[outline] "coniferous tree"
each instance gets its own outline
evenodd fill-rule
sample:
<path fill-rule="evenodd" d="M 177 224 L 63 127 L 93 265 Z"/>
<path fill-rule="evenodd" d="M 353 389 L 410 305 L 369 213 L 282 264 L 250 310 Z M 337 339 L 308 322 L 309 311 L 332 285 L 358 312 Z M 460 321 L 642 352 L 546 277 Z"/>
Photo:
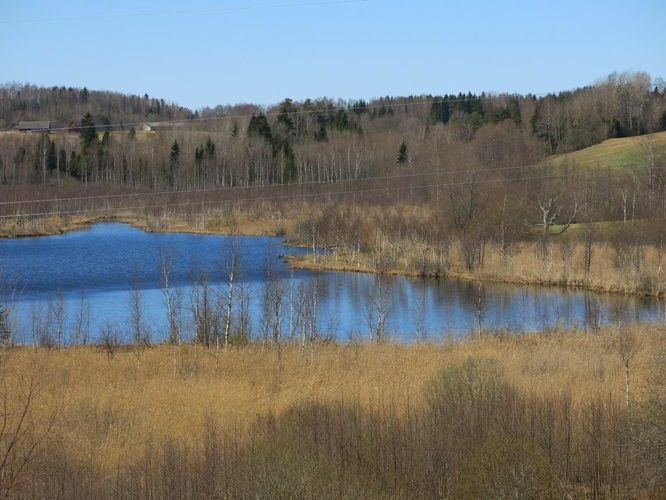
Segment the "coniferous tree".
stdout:
<path fill-rule="evenodd" d="M 314 138 L 316 141 L 321 142 L 325 142 L 328 140 L 326 127 L 324 125 L 320 125 L 319 131 L 315 131 Z"/>
<path fill-rule="evenodd" d="M 178 174 L 180 158 L 180 147 L 176 139 L 171 147 L 169 156 L 170 162 L 169 183 L 171 188 L 176 188 L 178 183 Z"/>
<path fill-rule="evenodd" d="M 248 135 L 261 138 L 271 143 L 273 138 L 271 128 L 266 117 L 262 112 L 258 115 L 253 115 L 250 120 L 247 131 Z"/>
<path fill-rule="evenodd" d="M 296 169 L 295 158 L 293 150 L 291 146 L 286 139 L 283 143 L 284 167 L 284 171 L 283 175 L 286 182 L 288 182 L 294 179 L 296 175 Z"/>
<path fill-rule="evenodd" d="M 46 167 L 48 172 L 51 172 L 56 170 L 58 163 L 58 159 L 56 147 L 55 142 L 47 139 Z"/>
<path fill-rule="evenodd" d="M 334 127 L 339 131 L 344 131 L 349 129 L 350 125 L 348 117 L 345 110 L 339 109 L 335 116 L 334 123 Z"/>
<path fill-rule="evenodd" d="M 440 122 L 444 123 L 448 123 L 450 118 L 450 108 L 448 102 L 434 102 L 431 107 L 431 113 L 430 111 L 431 121 L 434 123 Z"/>
<path fill-rule="evenodd" d="M 403 164 L 408 161 L 408 149 L 406 143 L 403 141 L 399 147 L 397 156 L 396 161 L 399 164 Z"/>
<path fill-rule="evenodd" d="M 214 160 L 216 156 L 216 148 L 215 144 L 209 136 L 208 138 L 205 145 L 205 152 L 203 146 L 202 149 L 202 153 L 206 152 L 205 153 L 205 158 L 208 160 Z"/>
<path fill-rule="evenodd" d="M 295 132 L 295 127 L 292 115 L 296 112 L 291 99 L 285 99 L 280 105 L 277 121 L 284 126 L 288 135 L 293 135 Z"/>
<path fill-rule="evenodd" d="M 59 171 L 63 173 L 67 171 L 67 154 L 65 150 L 66 149 L 61 148 L 58 153 L 58 165 Z"/>
<path fill-rule="evenodd" d="M 202 147 L 197 146 L 195 150 L 195 163 L 199 168 L 201 165 L 203 160 L 204 152 Z"/>
<path fill-rule="evenodd" d="M 81 125 L 80 134 L 82 141 L 83 150 L 86 151 L 93 143 L 96 139 L 96 135 L 95 124 L 90 113 L 86 113 L 81 121 Z"/>
<path fill-rule="evenodd" d="M 171 147 L 170 152 L 170 159 L 171 163 L 178 163 L 178 162 L 180 158 L 180 147 L 177 141 L 178 140 L 175 140 Z"/>

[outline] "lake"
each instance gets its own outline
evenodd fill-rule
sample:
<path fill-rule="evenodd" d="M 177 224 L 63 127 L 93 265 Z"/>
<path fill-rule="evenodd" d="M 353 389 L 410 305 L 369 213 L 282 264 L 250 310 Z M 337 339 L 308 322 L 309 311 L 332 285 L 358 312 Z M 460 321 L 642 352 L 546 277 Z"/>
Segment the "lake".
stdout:
<path fill-rule="evenodd" d="M 59 319 L 66 327 L 66 340 L 71 341 L 74 330 L 94 340 L 105 325 L 113 324 L 120 331 L 129 331 L 130 297 L 140 295 L 144 313 L 143 321 L 153 340 L 165 339 L 168 329 L 165 298 L 161 285 L 164 267 L 170 269 L 169 284 L 181 296 L 183 335 L 192 338 L 193 283 L 208 282 L 214 302 L 223 304 L 227 293 L 227 264 L 233 242 L 239 256 L 239 266 L 235 282 L 237 299 L 242 292 L 253 337 L 262 335 L 266 306 L 266 283 L 279 290 L 278 309 L 283 337 L 298 331 L 305 300 L 317 313 L 309 315 L 320 334 L 341 340 L 370 338 L 380 319 L 384 317 L 387 336 L 399 340 L 460 338 L 480 329 L 504 329 L 519 332 L 540 331 L 554 326 L 586 328 L 605 324 L 620 317 L 625 321 L 661 321 L 664 316 L 664 302 L 655 299 L 600 294 L 565 288 L 479 283 L 457 280 L 428 280 L 343 272 L 316 272 L 290 269 L 280 257 L 285 254 L 309 252 L 305 249 L 284 246 L 281 238 L 248 236 L 236 237 L 171 233 L 150 233 L 121 223 L 100 223 L 87 229 L 55 236 L 0 240 L 0 264 L 4 302 L 11 305 L 12 325 L 18 341 L 31 342 L 40 327 L 62 309 Z"/>

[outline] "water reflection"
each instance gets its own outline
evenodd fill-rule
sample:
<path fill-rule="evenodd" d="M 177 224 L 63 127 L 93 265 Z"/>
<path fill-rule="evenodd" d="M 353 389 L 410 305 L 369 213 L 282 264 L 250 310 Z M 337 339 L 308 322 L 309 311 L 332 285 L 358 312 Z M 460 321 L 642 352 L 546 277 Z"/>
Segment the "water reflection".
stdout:
<path fill-rule="evenodd" d="M 518 332 L 530 332 L 553 327 L 594 329 L 611 321 L 660 321 L 664 316 L 664 303 L 654 299 L 598 294 L 578 290 L 449 280 L 440 281 L 336 272 L 310 272 L 289 269 L 280 258 L 279 254 L 307 252 L 303 249 L 283 247 L 279 238 L 241 237 L 236 239 L 241 263 L 236 283 L 245 291 L 248 329 L 255 338 L 266 332 L 266 286 L 268 273 L 279 285 L 279 304 L 273 307 L 282 337 L 302 335 L 305 330 L 342 340 L 367 339 L 380 335 L 400 340 L 458 338 L 481 329 L 501 329 Z M 170 284 L 181 297 L 183 335 L 193 337 L 193 278 L 204 272 L 217 308 L 227 293 L 227 266 L 230 237 L 149 233 L 121 224 L 98 224 L 88 230 L 50 237 L 0 241 L 0 264 L 6 279 L 16 284 L 21 293 L 12 313 L 18 340 L 31 341 L 45 322 L 62 306 L 61 320 L 69 342 L 87 336 L 94 339 L 108 322 L 115 322 L 122 331 L 130 319 L 129 303 L 132 280 L 140 284 L 146 326 L 155 340 L 168 337 L 169 330 L 161 270 L 167 255 L 171 263 Z M 315 324 L 310 329 L 304 328 L 305 295 L 310 296 L 308 321 Z M 239 303 L 233 306 L 234 317 L 239 314 Z"/>

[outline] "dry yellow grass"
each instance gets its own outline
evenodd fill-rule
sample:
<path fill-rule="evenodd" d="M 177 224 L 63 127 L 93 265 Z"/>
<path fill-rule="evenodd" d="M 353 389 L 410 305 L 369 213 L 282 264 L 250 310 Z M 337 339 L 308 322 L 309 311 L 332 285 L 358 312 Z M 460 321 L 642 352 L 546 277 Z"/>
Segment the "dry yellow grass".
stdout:
<path fill-rule="evenodd" d="M 11 238 L 55 235 L 82 229 L 96 223 L 105 222 L 120 222 L 129 224 L 147 231 L 154 231 L 205 234 L 233 234 L 253 236 L 258 235 L 266 236 L 283 235 L 291 231 L 300 221 L 298 214 L 303 212 L 296 209 L 292 210 L 288 216 L 270 209 L 258 207 L 254 209 L 239 211 L 208 210 L 204 217 L 199 214 L 184 214 L 160 216 L 128 210 L 119 210 L 114 213 L 94 215 L 88 214 L 18 219 L 8 218 L 0 224 L 0 238 Z"/>
<path fill-rule="evenodd" d="M 259 416 L 271 411 L 278 414 L 301 401 L 358 401 L 369 408 L 381 401 L 420 406 L 424 385 L 443 367 L 470 356 L 496 358 L 512 384 L 540 395 L 563 392 L 570 393 L 574 402 L 585 402 L 591 395 L 602 394 L 623 400 L 624 376 L 618 353 L 612 347 L 610 329 L 597 333 L 573 332 L 502 338 L 482 338 L 459 343 L 402 345 L 384 344 L 319 345 L 303 357 L 298 346 L 283 345 L 280 359 L 275 348 L 257 345 L 222 353 L 218 368 L 211 352 L 197 346 L 161 347 L 145 350 L 139 366 L 132 350 L 120 351 L 112 360 L 93 347 L 78 347 L 52 351 L 19 347 L 5 359 L 3 373 L 8 387 L 17 387 L 19 378 L 33 374 L 41 385 L 35 413 L 42 416 L 57 412 L 57 420 L 49 439 L 50 446 L 58 446 L 85 463 L 94 462 L 99 469 L 111 473 L 119 463 L 129 463 L 142 456 L 146 447 L 173 439 L 199 438 L 205 419 L 211 418 L 227 429 L 245 428 Z M 662 329 L 635 326 L 638 350 L 632 364 L 632 392 L 639 399 L 654 368 L 653 354 L 665 346 Z"/>
<path fill-rule="evenodd" d="M 359 272 L 414 276 L 431 276 L 429 268 L 442 269 L 446 272 L 436 275 L 442 277 L 492 282 L 582 288 L 590 291 L 651 296 L 663 296 L 666 285 L 666 277 L 663 272 L 666 262 L 666 257 L 653 247 L 645 245 L 640 247 L 641 262 L 639 271 L 632 266 L 618 266 L 616 255 L 609 244 L 593 244 L 589 275 L 584 272 L 584 244 L 578 243 L 562 246 L 555 244 L 549 245 L 545 257 L 537 243 L 524 243 L 515 245 L 511 256 L 503 259 L 499 248 L 487 244 L 483 266 L 472 271 L 466 269 L 458 248 L 455 244 L 446 261 L 440 266 L 435 249 L 429 248 L 426 252 L 426 272 L 421 268 L 421 254 L 407 242 L 389 243 L 397 248 L 395 252 L 398 257 L 387 267 L 377 268 L 378 255 L 374 253 L 349 253 L 344 250 L 316 256 L 309 254 L 287 256 L 287 260 L 292 267 L 302 269 Z"/>

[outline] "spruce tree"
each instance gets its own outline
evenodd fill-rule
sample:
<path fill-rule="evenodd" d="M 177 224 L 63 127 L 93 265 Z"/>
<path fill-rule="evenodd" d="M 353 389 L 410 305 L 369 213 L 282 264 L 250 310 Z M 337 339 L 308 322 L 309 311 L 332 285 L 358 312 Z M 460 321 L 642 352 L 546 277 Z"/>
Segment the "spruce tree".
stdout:
<path fill-rule="evenodd" d="M 285 99 L 280 105 L 277 121 L 282 124 L 285 128 L 288 135 L 293 135 L 295 131 L 295 128 L 292 116 L 295 110 L 294 111 L 293 103 L 291 99 Z"/>
<path fill-rule="evenodd" d="M 205 145 L 205 156 L 207 160 L 214 160 L 216 156 L 216 148 L 215 144 L 209 136 L 208 138 Z M 204 148 L 202 146 L 202 153 L 204 152 Z"/>
<path fill-rule="evenodd" d="M 398 150 L 397 159 L 396 157 L 397 164 L 404 164 L 408 159 L 408 149 L 406 143 L 403 141 L 400 146 Z"/>
<path fill-rule="evenodd" d="M 55 142 L 47 139 L 48 143 L 47 145 L 46 160 L 46 167 L 49 172 L 56 170 L 58 163 L 58 159 L 56 147 Z"/>
<path fill-rule="evenodd" d="M 324 125 L 320 125 L 319 131 L 315 131 L 314 138 L 316 141 L 321 142 L 326 142 L 328 139 L 327 135 L 327 131 Z"/>
<path fill-rule="evenodd" d="M 95 124 L 90 113 L 86 113 L 83 118 L 81 122 L 80 136 L 82 140 L 83 150 L 86 151 L 93 143 L 96 139 L 96 135 Z"/>
<path fill-rule="evenodd" d="M 291 146 L 286 139 L 283 143 L 284 167 L 283 177 L 286 182 L 293 180 L 296 176 L 296 167 L 295 156 L 293 150 Z"/>
<path fill-rule="evenodd" d="M 271 128 L 265 115 L 261 113 L 258 115 L 253 115 L 250 120 L 247 132 L 249 136 L 253 136 L 257 137 L 262 138 L 268 142 L 272 142 L 272 137 L 273 139 Z"/>
<path fill-rule="evenodd" d="M 180 158 L 180 147 L 176 139 L 171 148 L 169 157 L 170 161 L 169 182 L 171 188 L 177 188 L 178 170 Z"/>

